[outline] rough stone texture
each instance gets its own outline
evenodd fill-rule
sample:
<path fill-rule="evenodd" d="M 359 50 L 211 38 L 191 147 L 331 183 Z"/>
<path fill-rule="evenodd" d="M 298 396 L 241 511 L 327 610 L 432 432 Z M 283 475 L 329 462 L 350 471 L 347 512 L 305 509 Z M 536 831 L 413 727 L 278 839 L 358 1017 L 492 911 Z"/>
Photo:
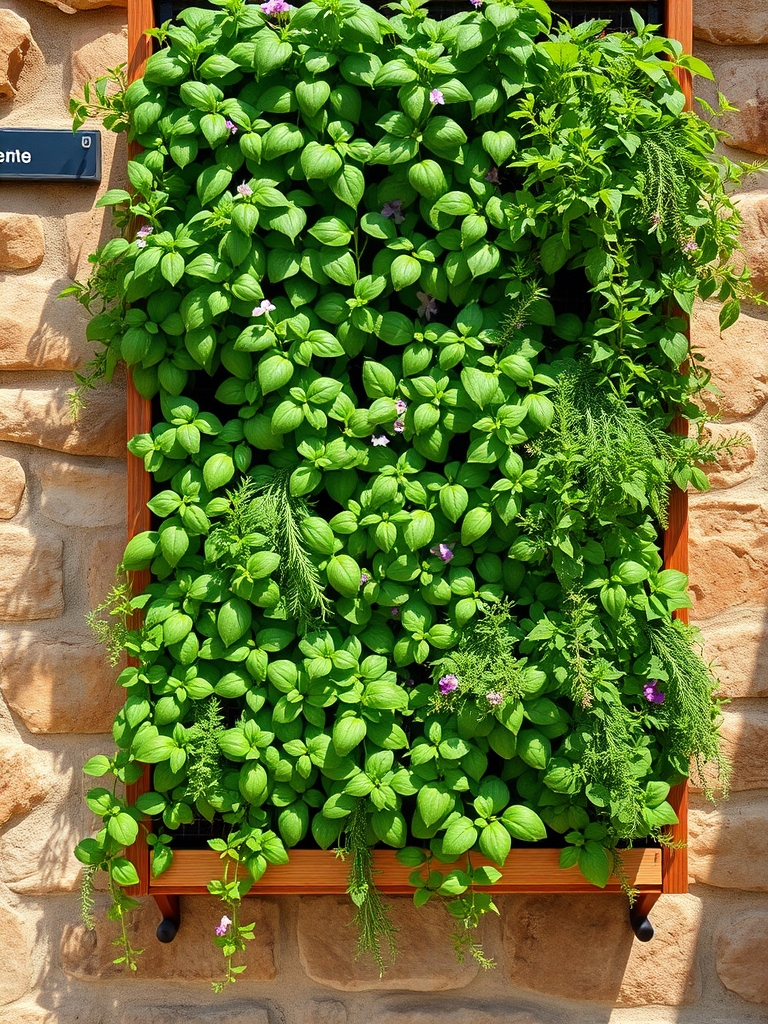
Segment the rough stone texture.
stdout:
<path fill-rule="evenodd" d="M 133 947 L 146 950 L 141 962 L 141 978 L 146 979 L 162 979 L 166 981 L 211 981 L 223 978 L 224 966 L 221 950 L 213 946 L 214 930 L 222 915 L 222 904 L 212 898 L 197 896 L 182 900 L 182 926 L 172 944 L 159 944 L 155 936 L 158 920 L 157 907 L 148 899 L 131 915 L 129 927 Z M 60 949 L 61 966 L 68 975 L 84 981 L 117 979 L 125 977 L 122 968 L 113 964 L 116 926 L 99 913 L 95 931 L 89 932 L 80 924 L 70 924 L 64 930 Z M 270 980 L 276 976 L 274 949 L 278 928 L 278 906 L 273 900 L 249 900 L 244 904 L 242 915 L 244 921 L 256 920 L 256 940 L 248 944 L 245 960 L 249 982 Z"/>
<path fill-rule="evenodd" d="M 725 986 L 743 999 L 753 1003 L 768 1004 L 768 913 L 764 912 L 751 913 L 734 915 L 722 922 L 716 936 L 716 966 L 718 975 Z"/>
<path fill-rule="evenodd" d="M 751 709 L 745 713 L 735 708 L 725 708 L 721 732 L 724 753 L 733 763 L 733 777 L 730 789 L 735 791 L 759 789 L 768 786 L 768 706 L 764 709 Z"/>
<path fill-rule="evenodd" d="M 85 82 L 93 81 L 111 69 L 115 68 L 127 60 L 127 28 L 120 32 L 108 32 L 94 38 L 92 26 L 85 41 L 72 55 L 72 81 L 70 93 L 71 97 L 82 97 Z"/>
<path fill-rule="evenodd" d="M 110 730 L 115 714 L 124 701 L 125 692 L 113 683 L 122 666 L 110 667 L 104 647 L 69 636 L 62 640 L 50 639 L 43 633 L 28 631 L 0 643 L 0 687 L 7 703 L 32 733 L 102 733 Z"/>
<path fill-rule="evenodd" d="M 0 370 L 30 369 L 68 370 L 83 365 L 93 354 L 95 345 L 86 340 L 87 313 L 71 298 L 58 299 L 57 295 L 71 282 L 64 280 L 25 278 L 21 287 L 18 277 L 12 276 L 0 283 Z"/>
<path fill-rule="evenodd" d="M 107 595 L 116 582 L 116 569 L 124 553 L 126 542 L 125 529 L 116 530 L 109 538 L 101 538 L 92 544 L 87 562 L 86 574 L 88 593 L 88 607 L 94 609 L 103 603 Z"/>
<path fill-rule="evenodd" d="M 62 219 L 67 249 L 67 273 L 71 279 L 86 280 L 93 267 L 87 257 L 116 235 L 116 231 L 112 224 L 111 208 L 88 208 L 66 213 Z M 130 187 L 125 170 L 127 162 L 127 146 L 125 134 L 103 133 L 102 146 L 103 163 L 112 165 L 109 180 L 104 180 L 93 197 L 94 202 L 110 188 Z M 114 33 L 109 37 L 122 38 L 119 34 Z M 124 55 L 120 60 L 126 60 Z"/>
<path fill-rule="evenodd" d="M 0 903 L 0 935 L 3 939 L 0 943 L 0 1006 L 14 1001 L 22 997 L 30 987 L 31 977 L 30 958 L 32 946 L 30 930 L 23 917 L 12 908 L 4 903 Z"/>
<path fill-rule="evenodd" d="M 48 785 L 42 763 L 43 759 L 35 749 L 10 738 L 0 738 L 0 778 L 2 782 L 0 789 L 0 825 L 4 824 L 16 815 L 25 814 L 45 797 Z"/>
<path fill-rule="evenodd" d="M 0 213 L 0 270 L 25 270 L 39 266 L 45 256 L 45 242 L 41 217 L 30 214 L 22 214 Z"/>
<path fill-rule="evenodd" d="M 721 412 L 725 421 L 750 416 L 762 408 L 768 398 L 768 321 L 743 313 L 735 325 L 720 333 L 717 306 L 697 302 L 691 324 L 691 338 L 694 348 L 702 350 L 713 376 L 713 382 L 722 392 L 722 396 L 707 396 L 705 400 L 709 409 Z M 768 258 L 768 239 L 766 239 L 766 255 Z"/>
<path fill-rule="evenodd" d="M 718 887 L 759 891 L 768 891 L 768 801 L 764 796 L 736 794 L 726 803 L 719 803 L 716 808 L 699 797 L 692 797 L 689 819 L 689 870 L 694 881 Z"/>
<path fill-rule="evenodd" d="M 127 7 L 127 0 L 71 0 L 71 2 L 66 2 L 66 0 L 42 0 L 47 3 L 57 8 L 65 14 L 75 14 L 79 11 L 87 12 L 106 7 L 114 7 L 123 8 Z"/>
<path fill-rule="evenodd" d="M 510 980 L 514 986 L 549 996 L 612 1003 L 623 1006 L 680 1005 L 695 1002 L 701 992 L 701 978 L 696 943 L 701 920 L 701 901 L 691 895 L 663 895 L 654 907 L 653 920 L 656 933 L 652 943 L 637 943 L 629 926 L 625 898 L 611 895 L 537 896 L 507 897 L 503 910 L 504 943 Z"/>
<path fill-rule="evenodd" d="M 704 467 L 712 489 L 723 489 L 735 486 L 752 476 L 756 455 L 755 440 L 751 432 L 736 426 L 727 426 L 720 424 L 710 424 L 707 429 L 707 433 L 712 442 L 733 438 L 739 439 L 740 445 L 734 448 L 731 454 L 726 454 L 715 464 L 709 464 Z"/>
<path fill-rule="evenodd" d="M 175 1024 L 269 1024 L 281 1018 L 270 1016 L 268 1007 L 254 1004 L 252 1000 L 231 1001 L 230 996 L 223 996 L 227 1006 L 204 1004 L 186 992 L 182 998 L 190 1000 L 187 1005 L 173 999 L 173 995 L 166 990 L 161 997 L 170 1001 L 161 1004 L 157 999 L 148 1003 L 141 1002 L 138 994 L 149 995 L 140 984 L 141 975 L 127 998 L 119 997 L 119 1011 L 115 1006 L 115 1000 L 104 994 L 103 1002 L 99 1006 L 98 996 L 86 1003 L 80 985 L 76 994 L 70 989 L 59 998 L 63 1001 L 52 1007 L 39 1005 L 40 996 L 30 996 L 5 1008 L 8 1024 L 93 1024 Z"/>
<path fill-rule="evenodd" d="M 716 0 L 696 0 L 693 6 L 694 12 L 694 34 L 697 39 L 721 45 L 756 45 L 768 43 L 768 8 L 763 0 L 738 0 L 737 4 L 725 5 Z"/>
<path fill-rule="evenodd" d="M 0 519 L 11 519 L 18 512 L 26 484 L 26 477 L 23 467 L 18 460 L 0 455 Z"/>
<path fill-rule="evenodd" d="M 724 115 L 722 127 L 731 137 L 725 140 L 727 146 L 759 154 L 768 154 L 768 89 L 764 81 L 764 56 L 754 58 L 744 58 L 726 62 L 718 68 L 718 87 L 728 99 L 738 110 Z"/>
<path fill-rule="evenodd" d="M 694 502 L 690 515 L 690 564 L 691 590 L 697 620 L 745 604 L 758 608 L 768 601 L 765 583 L 768 570 L 768 509 L 756 503 L 709 499 Z"/>
<path fill-rule="evenodd" d="M 768 627 L 763 620 L 763 610 L 751 610 L 746 608 L 707 623 L 703 634 L 706 657 L 716 662 L 716 674 L 720 681 L 719 695 L 729 698 L 768 697 Z"/>
<path fill-rule="evenodd" d="M 418 1007 L 414 1007 L 412 1001 L 383 1009 L 372 1018 L 376 1024 L 544 1024 L 548 1018 L 526 1011 L 518 1011 L 509 1007 L 509 998 L 487 1003 L 461 1001 L 458 1006 L 453 998 L 448 1006 L 444 1002 L 431 1004 L 420 1001 Z"/>
<path fill-rule="evenodd" d="M 740 238 L 747 264 L 751 270 L 753 287 L 759 292 L 765 293 L 768 288 L 768 193 L 764 190 L 756 190 L 741 194 L 738 198 L 738 206 L 743 222 Z M 728 331 L 738 332 L 736 325 Z M 762 336 L 756 332 L 758 342 Z M 738 253 L 734 262 L 738 265 Z"/>
<path fill-rule="evenodd" d="M 116 460 L 112 463 L 97 463 L 84 460 L 67 460 L 53 459 L 39 474 L 42 487 L 41 510 L 46 517 L 60 524 L 84 528 L 124 525 L 126 517 L 126 471 L 124 462 Z"/>
<path fill-rule="evenodd" d="M 73 454 L 119 457 L 125 452 L 125 384 L 102 385 L 89 394 L 85 408 L 76 420 L 72 419 L 67 396 L 72 387 L 71 381 L 57 386 L 43 386 L 36 388 L 0 387 L 0 440 L 14 441 Z"/>
<path fill-rule="evenodd" d="M 392 919 L 399 930 L 397 935 L 398 953 L 397 967 L 378 979 L 378 972 L 371 958 L 355 960 L 356 930 L 348 927 L 353 915 L 348 897 L 327 897 L 302 898 L 299 906 L 298 935 L 299 955 L 307 976 L 320 984 L 343 991 L 384 990 L 400 989 L 420 991 L 431 991 L 461 988 L 469 984 L 477 973 L 478 965 L 470 960 L 461 965 L 457 964 L 450 942 L 446 942 L 446 918 L 442 908 L 430 905 L 417 909 L 409 898 L 392 898 Z"/>
<path fill-rule="evenodd" d="M 24 64 L 25 57 L 32 42 L 31 30 L 28 22 L 9 9 L 0 9 L 0 100 L 12 99 L 16 94 L 16 89 Z"/>
<path fill-rule="evenodd" d="M 0 563 L 4 567 L 0 576 L 0 621 L 26 621 L 59 617 L 64 610 L 62 564 L 62 542 L 55 538 L 34 534 L 23 528 L 0 524 Z"/>
<path fill-rule="evenodd" d="M 316 999 L 305 1003 L 303 1019 L 304 1024 L 348 1024 L 348 1012 L 344 1004 L 336 1000 L 320 1000 Z"/>

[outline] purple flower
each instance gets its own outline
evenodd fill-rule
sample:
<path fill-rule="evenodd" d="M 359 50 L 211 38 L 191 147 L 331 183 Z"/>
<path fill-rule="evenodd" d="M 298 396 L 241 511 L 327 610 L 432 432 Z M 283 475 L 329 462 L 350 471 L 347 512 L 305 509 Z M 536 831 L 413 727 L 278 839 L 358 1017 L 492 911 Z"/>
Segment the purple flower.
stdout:
<path fill-rule="evenodd" d="M 682 248 L 682 253 L 692 253 L 698 251 L 698 246 L 695 241 L 691 239 L 684 244 Z"/>
<path fill-rule="evenodd" d="M 445 562 L 450 562 L 454 557 L 452 546 L 445 543 L 440 543 L 429 549 L 431 553 L 438 556 Z"/>
<path fill-rule="evenodd" d="M 402 224 L 405 218 L 402 209 L 402 200 L 395 199 L 385 203 L 381 210 L 381 216 L 388 218 L 392 218 L 395 224 Z"/>
<path fill-rule="evenodd" d="M 433 89 L 429 95 L 430 102 L 436 105 L 445 105 L 445 100 L 444 95 L 441 90 L 437 89 Z"/>
<path fill-rule="evenodd" d="M 403 433 L 405 430 L 405 423 L 400 419 L 396 419 L 393 424 L 393 428 L 396 433 Z"/>
<path fill-rule="evenodd" d="M 459 679 L 453 674 L 448 674 L 440 678 L 438 684 L 441 694 L 446 695 L 456 690 L 459 685 Z"/>
<path fill-rule="evenodd" d="M 390 444 L 390 439 L 386 435 L 382 435 L 378 436 L 374 435 L 371 438 L 371 444 L 374 446 L 386 446 Z"/>
<path fill-rule="evenodd" d="M 497 691 L 488 691 L 485 696 L 488 703 L 493 706 L 497 706 L 503 703 L 504 698 L 502 693 Z"/>
<path fill-rule="evenodd" d="M 257 317 L 275 310 L 276 306 L 267 299 L 263 299 L 259 306 L 255 307 L 252 312 L 252 316 Z"/>
<path fill-rule="evenodd" d="M 483 2 L 483 0 L 470 0 L 471 5 L 476 9 L 478 9 L 482 6 Z"/>
<path fill-rule="evenodd" d="M 664 703 L 665 695 L 659 688 L 659 680 L 653 679 L 643 686 L 643 696 L 650 702 L 658 704 Z"/>
<path fill-rule="evenodd" d="M 399 618 L 400 616 L 400 608 L 396 606 L 391 608 L 390 613 L 393 618 Z"/>
<path fill-rule="evenodd" d="M 238 129 L 236 125 L 229 119 L 225 119 L 225 125 L 228 131 L 233 135 L 237 133 Z"/>
<path fill-rule="evenodd" d="M 363 586 L 369 582 L 371 578 L 367 572 L 361 572 L 361 586 Z"/>
<path fill-rule="evenodd" d="M 407 409 L 407 403 L 401 399 L 395 401 L 396 411 L 399 416 L 403 415 Z"/>
<path fill-rule="evenodd" d="M 498 171 L 497 167 L 492 167 L 490 171 L 485 175 L 485 180 L 490 183 L 495 184 L 499 184 Z"/>
<path fill-rule="evenodd" d="M 230 920 L 225 914 L 221 919 L 220 924 L 215 928 L 215 932 L 217 936 L 221 937 L 225 935 L 228 931 L 232 923 L 231 918 Z"/>
<path fill-rule="evenodd" d="M 411 688 L 417 685 L 415 679 L 411 677 L 406 681 L 406 685 Z"/>
<path fill-rule="evenodd" d="M 245 197 L 249 197 L 254 193 L 250 186 L 246 183 L 243 183 L 237 186 L 237 191 L 241 196 Z"/>
<path fill-rule="evenodd" d="M 154 232 L 154 228 L 149 225 L 143 225 L 136 233 L 136 238 L 145 238 Z"/>
<path fill-rule="evenodd" d="M 650 218 L 650 222 L 653 227 L 658 226 L 660 223 L 662 218 L 660 213 L 656 212 Z"/>
<path fill-rule="evenodd" d="M 420 305 L 417 314 L 420 317 L 424 317 L 428 322 L 438 311 L 436 299 L 426 293 L 419 291 L 416 296 L 420 301 Z"/>
<path fill-rule="evenodd" d="M 269 16 L 277 14 L 285 13 L 292 9 L 292 6 L 285 1 L 287 0 L 267 0 L 267 2 L 261 5 L 260 8 L 263 13 Z"/>

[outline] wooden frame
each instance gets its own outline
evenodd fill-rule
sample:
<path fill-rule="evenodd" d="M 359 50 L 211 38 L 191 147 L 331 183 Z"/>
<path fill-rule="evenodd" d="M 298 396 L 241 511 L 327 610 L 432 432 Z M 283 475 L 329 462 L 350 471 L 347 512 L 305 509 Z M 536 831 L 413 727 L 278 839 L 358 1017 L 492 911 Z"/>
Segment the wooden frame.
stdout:
<path fill-rule="evenodd" d="M 179 925 L 179 896 L 207 892 L 207 881 L 219 874 L 219 856 L 209 849 L 176 851 L 173 864 L 158 880 L 151 877 L 149 849 L 141 836 L 126 852 L 138 871 L 139 884 L 127 890 L 133 896 L 153 895 L 164 918 L 158 930 L 158 939 L 171 941 Z M 688 892 L 688 863 L 685 845 L 675 849 L 666 846 L 661 849 L 634 849 L 622 855 L 627 879 L 641 893 L 630 915 L 637 936 L 645 941 L 654 934 L 646 915 L 661 894 Z M 574 868 L 566 872 L 558 867 L 559 850 L 550 848 L 512 849 L 494 893 L 593 893 L 621 891 L 619 880 L 613 877 L 603 891 L 592 885 Z M 251 891 L 256 895 L 345 893 L 347 889 L 347 866 L 331 851 L 292 850 L 290 865 L 271 867 Z M 128 0 L 128 80 L 140 77 L 151 51 L 151 40 L 143 34 L 153 23 L 153 0 Z M 688 573 L 688 506 L 686 494 L 676 488 L 671 495 L 668 527 L 664 541 L 665 566 Z M 151 478 L 138 458 L 128 455 L 128 539 L 151 527 L 147 503 L 151 496 Z M 377 885 L 386 894 L 407 894 L 413 891 L 407 880 L 411 870 L 397 862 L 394 850 L 376 850 Z M 665 33 L 681 42 L 686 52 L 693 52 L 693 0 L 666 0 Z M 151 402 L 140 396 L 128 378 L 127 437 L 151 430 Z M 680 822 L 669 830 L 675 845 L 687 840 L 687 784 L 674 787 L 669 798 Z M 151 788 L 148 766 L 142 779 L 127 788 L 130 802 Z M 149 583 L 149 571 L 133 574 L 134 589 L 139 593 Z M 683 71 L 679 73 L 689 106 L 692 101 L 690 73 Z M 678 416 L 672 428 L 685 433 L 686 422 Z M 473 855 L 473 862 L 488 863 L 483 857 Z M 677 615 L 687 621 L 686 609 Z"/>

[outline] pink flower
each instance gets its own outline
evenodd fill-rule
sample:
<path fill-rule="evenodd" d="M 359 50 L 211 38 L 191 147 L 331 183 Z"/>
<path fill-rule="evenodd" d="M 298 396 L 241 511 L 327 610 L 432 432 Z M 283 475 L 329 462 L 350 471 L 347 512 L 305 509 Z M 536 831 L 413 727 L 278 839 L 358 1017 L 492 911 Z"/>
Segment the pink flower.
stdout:
<path fill-rule="evenodd" d="M 659 225 L 662 219 L 660 214 L 657 212 L 650 217 L 650 221 L 651 225 L 655 227 Z"/>
<path fill-rule="evenodd" d="M 143 225 L 136 233 L 137 238 L 145 238 L 154 232 L 154 228 L 149 225 Z"/>
<path fill-rule="evenodd" d="M 396 411 L 399 416 L 403 415 L 407 409 L 407 403 L 401 399 L 395 401 Z"/>
<path fill-rule="evenodd" d="M 454 557 L 452 546 L 445 543 L 440 543 L 429 549 L 431 553 L 438 556 L 445 562 L 450 562 Z"/>
<path fill-rule="evenodd" d="M 236 125 L 231 120 L 227 119 L 225 121 L 225 125 L 229 132 L 233 135 L 237 133 L 238 129 Z"/>
<path fill-rule="evenodd" d="M 378 436 L 374 435 L 371 438 L 371 442 L 372 446 L 386 446 L 390 444 L 390 439 L 386 435 L 382 435 Z"/>
<path fill-rule="evenodd" d="M 393 428 L 396 433 L 403 433 L 405 430 L 405 423 L 400 419 L 396 419 L 393 424 Z"/>
<path fill-rule="evenodd" d="M 361 572 L 361 586 L 363 586 L 369 582 L 371 578 L 367 572 Z"/>
<path fill-rule="evenodd" d="M 497 691 L 489 691 L 485 694 L 487 702 L 493 706 L 497 706 L 501 704 L 504 699 L 503 694 Z"/>
<path fill-rule="evenodd" d="M 478 9 L 482 6 L 483 2 L 483 0 L 470 0 L 471 5 L 476 9 Z"/>
<path fill-rule="evenodd" d="M 402 209 L 402 201 L 397 199 L 385 203 L 381 210 L 381 216 L 388 218 L 392 218 L 395 224 L 402 224 L 405 218 Z"/>
<path fill-rule="evenodd" d="M 424 317 L 428 322 L 438 311 L 436 299 L 426 293 L 419 291 L 416 296 L 420 301 L 420 305 L 417 314 L 420 317 Z"/>
<path fill-rule="evenodd" d="M 441 694 L 446 695 L 456 690 L 459 685 L 459 679 L 453 674 L 448 674 L 440 678 L 438 684 Z"/>
<path fill-rule="evenodd" d="M 445 100 L 444 95 L 441 90 L 437 89 L 433 89 L 429 95 L 430 102 L 436 105 L 445 105 Z"/>
<path fill-rule="evenodd" d="M 390 613 L 393 618 L 399 618 L 400 616 L 400 608 L 396 606 L 392 607 Z"/>
<path fill-rule="evenodd" d="M 650 702 L 660 704 L 665 701 L 665 695 L 659 688 L 659 680 L 653 679 L 643 686 L 643 696 Z"/>
<path fill-rule="evenodd" d="M 230 920 L 225 914 L 221 919 L 220 924 L 215 928 L 215 932 L 217 936 L 221 937 L 225 935 L 228 931 L 232 923 L 231 918 Z"/>
<path fill-rule="evenodd" d="M 250 186 L 246 183 L 243 183 L 237 186 L 237 191 L 241 196 L 245 197 L 249 197 L 254 193 Z"/>
<path fill-rule="evenodd" d="M 691 239 L 684 244 L 682 248 L 682 253 L 692 253 L 698 251 L 698 246 L 695 241 Z"/>
<path fill-rule="evenodd" d="M 252 316 L 257 317 L 275 310 L 276 306 L 267 299 L 263 299 L 259 306 L 255 307 L 252 312 Z"/>
<path fill-rule="evenodd" d="M 269 16 L 277 14 L 285 13 L 292 9 L 292 6 L 285 1 L 287 0 L 267 0 L 267 2 L 261 5 L 260 8 L 263 13 Z"/>

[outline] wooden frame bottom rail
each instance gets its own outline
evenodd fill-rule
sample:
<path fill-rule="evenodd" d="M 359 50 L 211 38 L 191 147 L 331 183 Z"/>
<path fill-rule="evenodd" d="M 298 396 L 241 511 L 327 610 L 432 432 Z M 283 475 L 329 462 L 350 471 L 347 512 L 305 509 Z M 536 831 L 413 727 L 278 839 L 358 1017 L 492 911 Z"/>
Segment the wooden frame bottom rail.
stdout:
<path fill-rule="evenodd" d="M 576 868 L 564 870 L 558 866 L 560 850 L 549 848 L 536 850 L 513 850 L 508 857 L 500 880 L 488 890 L 497 893 L 614 893 L 622 891 L 619 880 L 614 876 L 603 890 L 589 883 Z M 349 861 L 336 856 L 335 851 L 291 850 L 288 865 L 271 865 L 263 877 L 252 888 L 250 895 L 329 895 L 347 893 Z M 206 894 L 208 880 L 220 877 L 221 861 L 215 850 L 180 850 L 175 852 L 173 863 L 159 878 L 150 880 L 149 896 Z M 627 850 L 622 856 L 627 881 L 643 893 L 661 894 L 662 890 L 662 851 L 656 848 Z M 388 895 L 409 895 L 415 891 L 408 879 L 413 869 L 398 862 L 394 850 L 376 850 L 374 854 L 377 889 Z M 491 864 L 485 857 L 472 854 L 473 865 Z M 437 869 L 449 870 L 450 866 L 436 863 Z M 454 866 L 462 869 L 465 862 L 459 861 Z"/>

